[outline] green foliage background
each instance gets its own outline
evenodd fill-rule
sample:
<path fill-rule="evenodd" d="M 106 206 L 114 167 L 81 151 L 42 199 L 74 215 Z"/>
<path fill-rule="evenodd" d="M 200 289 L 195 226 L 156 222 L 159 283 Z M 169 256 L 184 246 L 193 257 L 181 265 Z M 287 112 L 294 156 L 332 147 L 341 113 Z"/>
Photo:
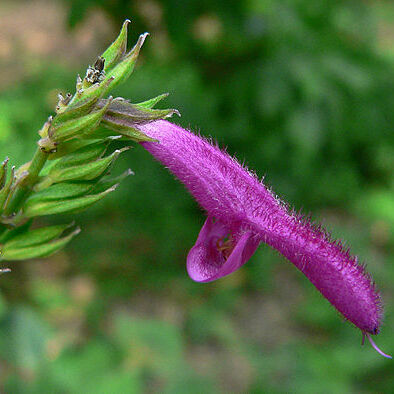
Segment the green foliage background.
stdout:
<path fill-rule="evenodd" d="M 3 2 L 0 20 L 0 69 L 0 155 L 19 165 L 30 159 L 35 148 L 36 132 L 53 109 L 57 90 L 71 90 L 76 79 L 116 35 L 125 17 L 133 20 L 130 37 L 132 43 L 143 30 L 151 33 L 132 78 L 114 93 L 137 102 L 165 92 L 171 93 L 164 106 L 178 108 L 183 116 L 172 121 L 212 137 L 256 171 L 286 201 L 324 223 L 337 238 L 342 238 L 365 262 L 381 290 L 387 308 L 383 330 L 376 340 L 383 350 L 394 354 L 394 284 L 394 95 L 393 4 L 387 0 L 378 2 L 306 0 L 162 0 L 136 1 L 74 0 L 70 1 Z M 264 245 L 240 271 L 211 284 L 196 284 L 187 277 L 184 260 L 204 221 L 204 215 L 179 183 L 138 146 L 118 161 L 115 172 L 131 167 L 136 173 L 102 203 L 75 218 L 84 230 L 66 250 L 46 260 L 21 262 L 11 266 L 13 272 L 0 278 L 0 383 L 6 393 L 130 393 L 151 392 L 182 393 L 246 392 L 251 393 L 391 393 L 394 386 L 392 362 L 382 358 L 368 346 L 360 347 L 361 334 L 344 321 L 305 278 L 283 258 Z"/>

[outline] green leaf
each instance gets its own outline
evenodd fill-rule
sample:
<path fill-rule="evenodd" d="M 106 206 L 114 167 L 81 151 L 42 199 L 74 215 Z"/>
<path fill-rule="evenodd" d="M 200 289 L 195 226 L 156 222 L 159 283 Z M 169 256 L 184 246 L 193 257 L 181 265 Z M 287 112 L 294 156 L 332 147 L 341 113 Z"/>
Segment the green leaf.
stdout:
<path fill-rule="evenodd" d="M 51 337 L 49 328 L 44 321 L 40 319 L 39 315 L 31 309 L 15 305 L 5 315 L 0 323 L 0 329 L 3 336 L 6 332 L 6 340 L 0 341 L 0 351 L 3 359 L 7 360 L 9 364 L 22 370 L 32 372 L 38 370 L 46 356 L 48 342 Z"/>
<path fill-rule="evenodd" d="M 95 195 L 89 195 L 72 199 L 51 201 L 27 201 L 24 210 L 24 215 L 30 218 L 34 217 L 68 212 L 73 212 L 82 210 L 92 205 L 98 201 L 105 197 L 105 195 L 115 190 L 117 185 L 116 185 L 103 192 Z"/>
<path fill-rule="evenodd" d="M 5 249 L 12 248 L 10 249 L 26 247 L 42 244 L 53 240 L 57 238 L 68 228 L 73 224 L 61 225 L 50 226 L 32 230 L 29 231 L 28 229 L 23 233 L 14 237 L 10 240 L 5 243 L 4 247 Z"/>
<path fill-rule="evenodd" d="M 6 245 L 2 248 L 1 255 L 2 260 L 22 260 L 41 257 L 46 257 L 56 252 L 62 248 L 76 235 L 81 231 L 78 227 L 76 230 L 69 234 L 69 235 L 52 242 L 33 246 L 21 247 L 10 247 Z"/>

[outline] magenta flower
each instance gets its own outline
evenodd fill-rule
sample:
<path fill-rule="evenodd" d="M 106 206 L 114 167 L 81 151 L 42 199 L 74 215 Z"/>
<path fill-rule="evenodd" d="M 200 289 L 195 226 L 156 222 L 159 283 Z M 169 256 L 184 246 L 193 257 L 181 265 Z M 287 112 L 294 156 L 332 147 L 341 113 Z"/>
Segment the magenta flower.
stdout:
<path fill-rule="evenodd" d="M 382 319 L 382 309 L 380 296 L 370 278 L 356 256 L 351 256 L 339 242 L 331 240 L 328 233 L 292 211 L 253 174 L 226 153 L 206 140 L 167 121 L 160 120 L 141 125 L 133 126 L 158 142 L 143 142 L 142 145 L 158 160 L 166 166 L 186 186 L 197 201 L 207 212 L 207 219 L 201 230 L 196 242 L 187 257 L 187 270 L 192 279 L 199 282 L 208 282 L 222 277 L 231 273 L 242 266 L 253 254 L 261 242 L 266 243 L 280 252 L 301 271 L 342 315 L 360 329 L 379 353 L 387 357 L 374 343 L 370 336 L 378 334 Z"/>

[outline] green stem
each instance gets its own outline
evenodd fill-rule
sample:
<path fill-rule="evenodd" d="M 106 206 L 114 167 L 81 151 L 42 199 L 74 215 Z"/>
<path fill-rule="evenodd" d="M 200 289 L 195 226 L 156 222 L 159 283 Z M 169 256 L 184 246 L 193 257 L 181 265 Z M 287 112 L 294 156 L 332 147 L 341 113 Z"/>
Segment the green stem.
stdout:
<path fill-rule="evenodd" d="M 4 213 L 5 216 L 9 216 L 18 212 L 21 207 L 27 198 L 30 194 L 34 186 L 37 181 L 39 174 L 46 162 L 49 154 L 42 152 L 38 147 L 32 159 L 28 170 L 28 174 L 26 178 L 18 185 L 16 187 L 10 200 L 5 208 Z"/>

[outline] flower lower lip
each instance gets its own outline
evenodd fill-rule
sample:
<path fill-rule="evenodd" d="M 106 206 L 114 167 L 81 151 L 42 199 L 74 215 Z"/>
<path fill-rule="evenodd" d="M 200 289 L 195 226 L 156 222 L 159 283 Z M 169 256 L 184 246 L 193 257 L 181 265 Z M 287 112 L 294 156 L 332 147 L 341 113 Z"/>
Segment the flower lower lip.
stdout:
<path fill-rule="evenodd" d="M 243 231 L 238 234 L 234 234 L 223 224 L 219 221 L 215 221 L 212 217 L 208 217 L 201 230 L 195 245 L 190 251 L 187 257 L 187 270 L 190 276 L 194 281 L 201 282 L 209 282 L 230 274 L 246 263 L 256 250 L 260 242 L 251 231 Z M 228 234 L 231 233 L 232 248 L 228 250 L 228 254 L 223 252 L 218 244 L 218 240 Z"/>

